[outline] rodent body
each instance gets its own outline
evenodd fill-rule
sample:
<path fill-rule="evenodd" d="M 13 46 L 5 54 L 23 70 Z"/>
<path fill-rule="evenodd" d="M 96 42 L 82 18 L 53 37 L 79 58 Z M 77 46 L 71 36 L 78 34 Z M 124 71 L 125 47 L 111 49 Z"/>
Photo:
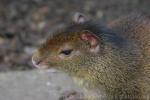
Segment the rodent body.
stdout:
<path fill-rule="evenodd" d="M 94 88 L 97 92 L 104 93 L 101 95 L 97 95 L 93 100 L 107 99 L 110 100 L 144 100 L 150 98 L 150 22 L 147 18 L 140 15 L 132 15 L 116 20 L 108 25 L 108 27 L 100 25 L 95 22 L 86 19 L 85 15 L 79 14 L 75 16 L 74 24 L 69 25 L 67 28 L 62 31 L 55 34 L 48 39 L 37 51 L 33 56 L 33 61 L 34 65 L 40 67 L 49 68 L 49 66 L 57 66 L 56 69 L 64 71 L 68 73 L 73 76 L 80 78 L 84 81 L 82 85 L 89 90 L 94 90 Z"/>

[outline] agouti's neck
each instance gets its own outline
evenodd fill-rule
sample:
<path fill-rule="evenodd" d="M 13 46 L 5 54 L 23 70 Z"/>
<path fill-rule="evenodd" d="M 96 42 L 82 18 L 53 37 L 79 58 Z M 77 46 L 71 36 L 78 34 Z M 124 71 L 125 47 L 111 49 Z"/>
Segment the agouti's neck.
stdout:
<path fill-rule="evenodd" d="M 105 53 L 102 57 L 100 54 L 98 58 L 97 56 L 97 62 L 93 66 L 95 67 L 91 67 L 95 75 L 93 76 L 97 76 L 97 82 L 98 82 L 106 88 L 106 90 L 111 92 L 112 93 L 114 93 L 118 91 L 123 92 L 127 92 L 127 89 L 130 93 L 132 91 L 137 92 L 139 91 L 135 83 L 140 76 L 142 71 L 140 63 L 142 58 L 140 57 L 141 53 L 136 46 L 131 45 L 131 48 L 129 44 L 128 48 L 112 48 L 106 47 L 105 49 Z M 113 90 L 115 92 L 112 92 Z M 129 87 L 131 86 L 132 88 Z"/>

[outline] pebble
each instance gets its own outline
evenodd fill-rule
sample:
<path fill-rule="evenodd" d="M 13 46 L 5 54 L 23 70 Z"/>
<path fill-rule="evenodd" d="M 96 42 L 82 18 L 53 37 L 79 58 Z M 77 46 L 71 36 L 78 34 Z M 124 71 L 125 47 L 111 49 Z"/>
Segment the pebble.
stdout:
<path fill-rule="evenodd" d="M 103 12 L 100 10 L 99 9 L 96 13 L 97 18 L 102 18 L 103 16 Z"/>
<path fill-rule="evenodd" d="M 4 43 L 5 41 L 5 39 L 0 37 L 0 45 Z"/>
<path fill-rule="evenodd" d="M 46 23 L 45 21 L 41 21 L 37 26 L 39 31 L 40 30 L 41 30 L 45 27 Z"/>

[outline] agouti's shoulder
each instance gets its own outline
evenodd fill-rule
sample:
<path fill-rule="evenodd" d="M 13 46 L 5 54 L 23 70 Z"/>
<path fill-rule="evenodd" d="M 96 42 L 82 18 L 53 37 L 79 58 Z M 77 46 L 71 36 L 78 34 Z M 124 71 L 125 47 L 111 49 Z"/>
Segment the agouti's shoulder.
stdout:
<path fill-rule="evenodd" d="M 146 15 L 134 13 L 135 14 L 131 14 L 127 16 L 124 16 L 111 22 L 108 26 L 114 30 L 130 39 L 134 42 L 136 43 L 142 48 L 148 52 L 149 55 L 150 53 L 150 18 Z"/>

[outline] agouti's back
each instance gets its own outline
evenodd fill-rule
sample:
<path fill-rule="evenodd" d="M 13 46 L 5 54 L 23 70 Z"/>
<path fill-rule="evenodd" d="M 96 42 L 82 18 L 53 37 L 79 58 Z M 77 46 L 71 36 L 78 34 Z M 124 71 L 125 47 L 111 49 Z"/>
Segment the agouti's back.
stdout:
<path fill-rule="evenodd" d="M 109 24 L 109 27 L 115 30 L 119 33 L 123 34 L 123 35 L 128 37 L 129 38 L 139 46 L 145 51 L 142 52 L 145 52 L 147 56 L 150 56 L 150 18 L 149 20 L 147 16 L 145 16 L 138 14 L 131 14 L 131 15 L 120 18 L 116 20 L 115 20 Z"/>
<path fill-rule="evenodd" d="M 143 77 L 140 79 L 139 77 L 139 82 L 140 83 L 136 82 L 141 85 L 141 90 L 143 93 L 145 97 L 146 100 L 150 95 L 150 19 L 146 16 L 145 16 L 138 14 L 131 14 L 131 15 L 119 18 L 120 19 L 115 20 L 109 24 L 109 27 L 116 31 L 118 33 L 124 36 L 125 36 L 138 46 L 142 52 L 143 55 L 141 55 L 143 59 L 140 60 L 143 60 L 139 63 L 141 63 L 141 66 L 139 66 L 143 71 Z M 146 90 L 148 91 L 145 91 Z"/>

